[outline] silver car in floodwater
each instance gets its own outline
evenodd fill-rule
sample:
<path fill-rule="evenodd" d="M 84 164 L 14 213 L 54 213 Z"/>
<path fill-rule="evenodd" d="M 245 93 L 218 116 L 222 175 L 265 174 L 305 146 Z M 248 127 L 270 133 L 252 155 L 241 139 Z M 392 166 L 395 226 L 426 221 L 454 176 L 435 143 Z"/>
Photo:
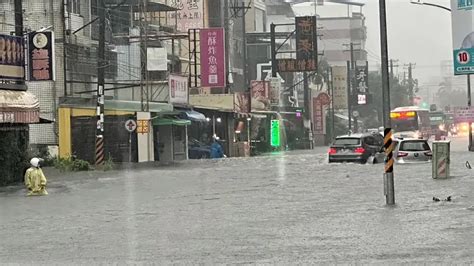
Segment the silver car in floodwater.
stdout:
<path fill-rule="evenodd" d="M 432 158 L 432 151 L 427 140 L 425 139 L 420 139 L 411 138 L 407 139 L 396 139 L 393 141 L 395 146 L 394 151 L 394 158 L 397 163 L 417 163 L 430 162 Z"/>

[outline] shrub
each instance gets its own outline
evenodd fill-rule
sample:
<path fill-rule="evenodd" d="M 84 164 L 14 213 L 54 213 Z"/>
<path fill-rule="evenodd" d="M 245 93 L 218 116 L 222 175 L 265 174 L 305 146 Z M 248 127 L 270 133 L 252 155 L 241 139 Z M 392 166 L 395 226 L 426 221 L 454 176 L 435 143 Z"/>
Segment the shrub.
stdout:
<path fill-rule="evenodd" d="M 54 167 L 58 169 L 63 172 L 72 171 L 87 171 L 91 170 L 91 166 L 89 162 L 79 159 L 77 159 L 72 156 L 67 156 L 69 157 L 55 158 L 53 160 Z"/>

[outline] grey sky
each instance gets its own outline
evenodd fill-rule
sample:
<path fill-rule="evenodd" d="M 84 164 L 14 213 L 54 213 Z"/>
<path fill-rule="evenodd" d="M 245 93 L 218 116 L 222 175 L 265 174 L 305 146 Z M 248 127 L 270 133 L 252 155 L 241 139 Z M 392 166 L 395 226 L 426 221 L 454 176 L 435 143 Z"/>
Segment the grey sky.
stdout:
<path fill-rule="evenodd" d="M 451 60 L 452 52 L 451 29 L 451 15 L 448 11 L 435 7 L 410 4 L 410 0 L 387 0 L 387 19 L 389 50 L 389 58 L 398 59 L 401 66 L 405 63 L 417 63 L 414 72 L 414 77 L 419 79 L 421 85 L 426 84 L 431 85 L 434 83 L 433 78 L 438 78 L 440 74 L 440 62 L 443 60 Z M 378 0 L 367 0 L 363 11 L 366 17 L 366 22 L 368 35 L 366 48 L 370 51 L 369 59 L 373 66 L 376 61 L 380 62 L 380 41 Z M 448 7 L 450 6 L 450 0 L 431 0 L 424 2 L 434 3 Z M 403 67 L 399 67 L 397 70 L 403 72 Z"/>

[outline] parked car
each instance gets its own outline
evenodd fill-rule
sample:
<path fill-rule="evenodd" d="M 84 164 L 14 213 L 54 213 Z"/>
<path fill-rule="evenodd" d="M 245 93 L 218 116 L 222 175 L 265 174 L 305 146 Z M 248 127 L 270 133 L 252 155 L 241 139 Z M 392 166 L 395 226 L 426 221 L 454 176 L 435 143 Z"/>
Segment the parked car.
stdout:
<path fill-rule="evenodd" d="M 353 162 L 366 163 L 371 158 L 373 158 L 373 163 L 383 162 L 383 136 L 378 133 L 365 133 L 363 134 L 355 134 L 342 136 L 338 136 L 330 147 L 328 153 L 329 163 L 338 162 Z"/>
<path fill-rule="evenodd" d="M 416 139 L 410 138 L 408 139 L 395 139 L 394 142 L 395 147 L 394 150 L 394 158 L 397 163 L 414 163 L 427 162 L 431 161 L 432 157 L 432 152 L 427 140 L 423 139 Z"/>
<path fill-rule="evenodd" d="M 194 138 L 190 138 L 188 142 L 188 147 L 189 159 L 201 159 L 210 158 L 210 150 L 211 152 L 210 146 L 203 143 Z"/>

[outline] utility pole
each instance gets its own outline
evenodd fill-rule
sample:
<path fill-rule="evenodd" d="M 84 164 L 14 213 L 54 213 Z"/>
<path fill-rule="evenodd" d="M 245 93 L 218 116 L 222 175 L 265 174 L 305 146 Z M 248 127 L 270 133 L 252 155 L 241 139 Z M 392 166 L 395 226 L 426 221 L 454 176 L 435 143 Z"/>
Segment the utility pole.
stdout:
<path fill-rule="evenodd" d="M 471 76 L 469 73 L 467 76 L 467 85 L 468 89 L 467 93 L 468 99 L 468 108 L 471 109 L 472 102 L 471 93 Z M 470 121 L 468 128 L 469 132 L 468 135 L 469 139 L 468 150 L 470 151 L 474 151 L 473 143 L 472 138 L 472 124 Z"/>
<path fill-rule="evenodd" d="M 390 76 L 391 80 L 394 80 L 395 76 L 394 75 L 394 67 L 397 67 L 398 69 L 399 65 L 394 65 L 394 62 L 398 62 L 400 60 L 396 60 L 390 59 Z"/>
<path fill-rule="evenodd" d="M 14 3 L 14 8 L 15 16 L 14 14 L 15 24 L 15 35 L 18 36 L 23 36 L 23 15 L 22 4 L 22 0 L 15 0 Z M 26 83 L 22 80 L 20 80 L 16 82 L 18 85 L 22 85 Z M 25 48 L 27 44 L 25 42 Z"/>
<path fill-rule="evenodd" d="M 348 113 L 349 123 L 348 121 L 349 131 L 353 130 L 352 129 L 352 110 L 357 108 L 352 106 L 353 100 L 353 96 L 354 98 L 353 92 L 355 85 L 354 83 L 356 63 L 355 59 L 354 50 L 354 45 L 362 45 L 359 43 L 354 43 L 352 42 L 348 44 L 344 44 L 344 46 L 349 46 L 349 50 L 344 51 L 346 52 L 350 52 L 350 61 L 347 65 L 348 69 L 348 74 L 347 78 L 348 82 Z M 358 130 L 357 117 L 354 117 L 354 130 L 356 131 Z"/>
<path fill-rule="evenodd" d="M 141 62 L 140 84 L 141 96 L 141 111 L 145 112 L 149 112 L 149 99 L 150 91 L 148 79 L 147 60 L 148 38 L 148 26 L 146 13 L 147 11 L 147 0 L 139 0 L 139 8 L 140 26 L 139 31 L 140 29 L 140 40 Z"/>
<path fill-rule="evenodd" d="M 97 120 L 96 141 L 95 160 L 96 166 L 103 166 L 105 157 L 104 146 L 104 100 L 105 70 L 106 65 L 105 54 L 105 25 L 106 21 L 105 8 L 105 0 L 98 0 L 99 33 L 99 37 L 97 61 Z"/>
<path fill-rule="evenodd" d="M 412 71 L 414 64 L 410 63 L 408 65 L 408 77 L 409 95 L 409 101 L 412 106 L 414 103 L 414 87 L 413 80 Z"/>
<path fill-rule="evenodd" d="M 386 197 L 386 205 L 394 205 L 395 203 L 394 181 L 393 166 L 393 156 L 392 158 L 393 147 L 391 139 L 392 135 L 391 129 L 390 110 L 390 88 L 388 70 L 388 51 L 387 36 L 386 13 L 386 7 L 385 0 L 379 0 L 380 31 L 381 49 L 382 84 L 383 106 L 383 120 L 385 129 L 384 132 L 384 140 L 386 156 L 386 161 L 384 177 L 384 193 Z"/>

